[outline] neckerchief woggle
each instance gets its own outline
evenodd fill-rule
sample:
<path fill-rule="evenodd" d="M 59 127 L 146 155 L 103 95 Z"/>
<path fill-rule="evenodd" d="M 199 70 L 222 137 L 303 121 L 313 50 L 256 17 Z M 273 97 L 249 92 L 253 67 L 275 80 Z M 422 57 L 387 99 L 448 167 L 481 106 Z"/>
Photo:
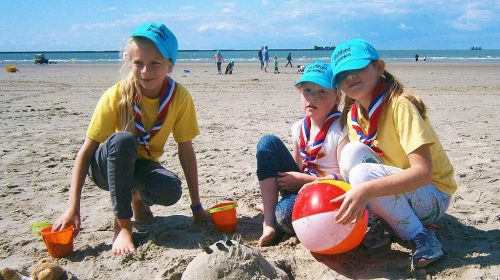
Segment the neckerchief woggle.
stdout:
<path fill-rule="evenodd" d="M 140 105 L 141 94 L 135 94 L 134 99 L 133 105 L 135 126 L 136 130 L 137 138 L 139 145 L 143 145 L 149 157 L 151 154 L 149 143 L 152 137 L 160 130 L 167 115 L 170 103 L 173 99 L 175 93 L 176 87 L 176 82 L 168 76 L 168 81 L 163 84 L 161 91 L 160 99 L 160 103 L 158 111 L 158 115 L 156 121 L 150 130 L 146 131 L 142 122 L 142 116 L 141 112 Z"/>
<path fill-rule="evenodd" d="M 318 177 L 318 174 L 316 170 L 314 170 L 313 165 L 316 161 L 320 151 L 323 145 L 329 130 L 334 121 L 340 117 L 341 113 L 335 107 L 332 112 L 330 112 L 321 129 L 316 136 L 312 145 L 308 150 L 307 148 L 307 144 L 310 138 L 310 132 L 311 122 L 310 117 L 306 116 L 303 120 L 302 125 L 299 132 L 299 151 L 302 158 L 302 171 Z"/>
<path fill-rule="evenodd" d="M 377 131 L 378 121 L 384 105 L 385 101 L 389 88 L 385 81 L 381 81 L 377 86 L 375 90 L 376 94 L 373 95 L 372 99 L 368 108 L 368 115 L 369 125 L 368 132 L 365 134 L 363 130 L 360 126 L 358 120 L 358 101 L 353 103 L 351 109 L 351 114 L 352 128 L 355 130 L 359 137 L 359 141 L 364 144 L 368 146 L 377 154 L 382 158 L 384 154 L 380 148 L 374 146 L 373 143 L 377 136 Z"/>

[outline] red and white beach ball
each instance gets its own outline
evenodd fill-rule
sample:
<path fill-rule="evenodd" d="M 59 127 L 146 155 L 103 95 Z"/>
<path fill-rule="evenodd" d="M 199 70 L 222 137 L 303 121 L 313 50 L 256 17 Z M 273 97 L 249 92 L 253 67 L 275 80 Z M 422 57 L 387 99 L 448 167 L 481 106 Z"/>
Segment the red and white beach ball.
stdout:
<path fill-rule="evenodd" d="M 344 182 L 331 180 L 321 180 L 311 183 L 303 190 L 298 195 L 293 208 L 292 219 L 292 224 L 297 237 L 306 248 L 313 252 L 321 254 L 335 254 L 348 251 L 359 245 L 363 239 L 366 232 L 368 218 L 368 214 L 366 210 L 362 218 L 353 223 L 343 225 L 336 222 L 334 218 L 342 203 L 331 203 L 330 200 L 343 194 L 350 189 L 350 185 Z"/>

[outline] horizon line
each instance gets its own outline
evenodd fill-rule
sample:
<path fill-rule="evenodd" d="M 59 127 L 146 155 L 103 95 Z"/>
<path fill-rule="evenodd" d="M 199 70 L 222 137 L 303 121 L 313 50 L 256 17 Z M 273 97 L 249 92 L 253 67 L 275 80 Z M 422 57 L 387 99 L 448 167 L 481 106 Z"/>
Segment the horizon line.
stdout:
<path fill-rule="evenodd" d="M 119 50 L 31 50 L 27 51 L 0 51 L 0 54 L 13 53 L 92 53 L 90 52 L 99 53 L 109 53 L 122 52 Z M 183 49 L 177 51 L 182 52 L 204 52 L 209 51 L 214 52 L 218 50 L 219 51 L 258 51 L 261 49 Z M 275 49 L 267 49 L 270 51 L 334 51 L 331 49 L 325 49 L 303 48 L 277 48 Z M 444 50 L 472 50 L 469 48 L 464 49 L 403 49 L 381 49 L 378 51 L 421 51 Z M 500 49 L 484 49 L 479 50 L 474 50 L 472 51 L 496 50 Z"/>

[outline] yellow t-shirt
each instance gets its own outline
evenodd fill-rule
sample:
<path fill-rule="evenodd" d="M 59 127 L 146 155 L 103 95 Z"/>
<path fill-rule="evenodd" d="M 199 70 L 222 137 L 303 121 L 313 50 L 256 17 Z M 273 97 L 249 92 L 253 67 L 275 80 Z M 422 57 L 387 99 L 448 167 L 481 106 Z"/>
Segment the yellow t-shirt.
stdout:
<path fill-rule="evenodd" d="M 382 150 L 384 154 L 383 159 L 385 164 L 403 169 L 410 167 L 408 155 L 424 144 L 429 144 L 432 159 L 433 171 L 433 182 L 437 188 L 451 196 L 457 189 L 457 185 L 454 179 L 454 170 L 428 118 L 423 119 L 419 113 L 417 108 L 405 97 L 400 96 L 385 104 L 378 123 L 377 136 L 373 144 Z M 356 132 L 352 127 L 351 112 L 347 116 L 348 133 L 350 141 L 359 141 L 359 137 Z M 368 119 L 364 118 L 359 110 L 358 113 L 359 118 L 358 122 L 365 133 L 368 131 L 369 124 Z"/>
<path fill-rule="evenodd" d="M 199 134 L 199 130 L 196 115 L 194 103 L 187 89 L 177 82 L 177 89 L 169 107 L 166 119 L 158 133 L 151 138 L 149 145 L 152 154 L 149 157 L 143 145 L 138 145 L 137 153 L 139 158 L 152 160 L 158 162 L 164 151 L 165 144 L 172 131 L 176 143 L 180 143 L 192 140 Z M 120 81 L 106 91 L 101 97 L 96 107 L 92 118 L 86 133 L 87 137 L 98 142 L 102 142 L 107 139 L 110 135 L 118 131 L 118 122 L 120 113 L 118 105 L 121 98 Z M 142 116 L 142 121 L 146 130 L 150 130 L 157 118 L 160 98 L 152 99 L 141 95 L 140 105 Z"/>

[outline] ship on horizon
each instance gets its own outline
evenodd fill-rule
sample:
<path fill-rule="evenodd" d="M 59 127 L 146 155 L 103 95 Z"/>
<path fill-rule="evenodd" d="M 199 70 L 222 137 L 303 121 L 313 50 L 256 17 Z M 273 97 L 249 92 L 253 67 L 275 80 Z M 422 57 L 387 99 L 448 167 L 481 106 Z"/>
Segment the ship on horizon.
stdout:
<path fill-rule="evenodd" d="M 334 50 L 335 48 L 335 46 L 314 46 L 314 50 Z"/>

